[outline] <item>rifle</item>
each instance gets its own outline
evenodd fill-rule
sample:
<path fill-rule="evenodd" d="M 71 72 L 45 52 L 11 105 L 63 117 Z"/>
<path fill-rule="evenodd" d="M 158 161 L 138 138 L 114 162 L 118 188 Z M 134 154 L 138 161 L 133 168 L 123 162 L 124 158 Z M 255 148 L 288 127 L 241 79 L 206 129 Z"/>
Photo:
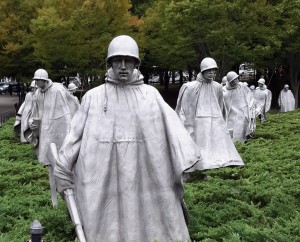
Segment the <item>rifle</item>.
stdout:
<path fill-rule="evenodd" d="M 75 226 L 75 230 L 78 238 L 80 242 L 86 242 L 86 240 L 81 222 L 77 204 L 75 198 L 73 189 L 67 189 L 65 190 L 64 191 L 64 198 L 66 202 L 68 209 L 70 215 L 73 223 Z M 55 164 L 58 160 L 58 156 L 57 149 L 55 143 L 51 143 L 47 153 L 47 157 L 49 161 L 51 164 Z"/>

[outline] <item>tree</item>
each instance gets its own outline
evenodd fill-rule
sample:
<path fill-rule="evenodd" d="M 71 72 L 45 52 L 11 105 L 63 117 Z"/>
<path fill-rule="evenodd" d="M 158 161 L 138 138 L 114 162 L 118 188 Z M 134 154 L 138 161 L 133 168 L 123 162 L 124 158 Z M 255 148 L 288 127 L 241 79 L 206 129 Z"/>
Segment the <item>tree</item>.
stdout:
<path fill-rule="evenodd" d="M 131 2 L 132 6 L 130 10 L 132 14 L 138 16 L 139 18 L 145 15 L 145 13 L 149 7 L 153 4 L 154 0 L 131 0 Z"/>
<path fill-rule="evenodd" d="M 282 36 L 282 47 L 278 53 L 279 61 L 281 60 L 281 63 L 286 63 L 288 66 L 288 72 L 289 80 L 291 85 L 291 89 L 294 94 L 296 102 L 296 107 L 300 106 L 299 105 L 299 98 L 300 76 L 300 0 L 283 0 L 281 4 L 278 6 L 277 10 L 280 17 L 278 31 Z"/>
<path fill-rule="evenodd" d="M 184 35 L 180 29 L 174 27 L 171 21 L 168 21 L 170 18 L 169 14 L 172 14 L 168 11 L 168 7 L 172 1 L 157 1 L 146 11 L 146 15 L 142 18 L 143 22 L 140 29 L 142 38 L 141 41 L 145 51 L 145 60 L 142 67 L 151 70 L 152 66 L 156 66 L 158 70 L 162 72 L 183 70 L 187 70 L 188 68 L 194 61 L 196 54 L 191 45 L 191 37 Z"/>
<path fill-rule="evenodd" d="M 37 13 L 37 8 L 41 6 L 43 2 L 42 0 L 2 0 L 0 4 L 0 63 L 1 67 L 0 76 L 13 77 L 19 79 L 25 76 L 32 75 L 32 72 L 35 67 L 35 62 L 32 55 L 33 53 L 31 34 L 29 26 L 32 19 L 36 17 Z"/>
<path fill-rule="evenodd" d="M 50 1 L 39 11 L 39 15 L 32 23 L 32 29 L 35 39 L 34 47 L 35 49 L 35 55 L 40 62 L 53 71 L 53 76 L 69 75 L 73 75 L 78 72 L 85 80 L 89 76 L 93 78 L 100 75 L 103 77 L 106 70 L 105 60 L 108 44 L 113 37 L 120 34 L 131 34 L 136 23 L 135 18 L 130 15 L 128 11 L 131 6 L 128 1 L 122 0 L 115 1 L 85 0 L 69 1 L 65 0 L 63 9 L 67 10 L 61 11 L 60 1 Z"/>
<path fill-rule="evenodd" d="M 183 31 L 185 36 L 192 36 L 192 45 L 198 54 L 197 59 L 198 63 L 205 57 L 210 56 L 216 59 L 219 64 L 221 77 L 234 67 L 238 66 L 242 62 L 247 62 L 254 63 L 259 67 L 267 58 L 271 58 L 273 51 L 279 47 L 278 38 L 273 35 L 275 23 L 275 14 L 272 8 L 274 6 L 267 4 L 265 0 L 251 1 L 244 0 L 234 1 L 200 0 L 194 1 L 185 0 L 173 2 L 168 11 L 173 13 L 172 17 L 169 21 L 175 23 L 174 27 Z"/>

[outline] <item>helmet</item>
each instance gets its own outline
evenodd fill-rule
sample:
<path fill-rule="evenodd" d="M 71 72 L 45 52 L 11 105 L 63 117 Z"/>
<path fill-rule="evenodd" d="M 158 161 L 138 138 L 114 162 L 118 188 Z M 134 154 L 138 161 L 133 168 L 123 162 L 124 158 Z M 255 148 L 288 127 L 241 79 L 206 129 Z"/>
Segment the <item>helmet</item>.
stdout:
<path fill-rule="evenodd" d="M 50 79 L 49 80 L 48 75 L 47 71 L 46 71 L 43 69 L 38 69 L 34 74 L 33 80 L 42 80 L 49 81 Z"/>
<path fill-rule="evenodd" d="M 37 81 L 33 80 L 30 85 L 30 87 L 36 87 L 36 82 Z"/>
<path fill-rule="evenodd" d="M 265 84 L 265 79 L 264 78 L 260 78 L 258 81 L 258 83 L 263 84 Z"/>
<path fill-rule="evenodd" d="M 207 57 L 203 59 L 200 64 L 200 69 L 201 73 L 206 70 L 211 69 L 216 69 L 218 68 L 217 64 L 215 60 L 209 57 Z"/>
<path fill-rule="evenodd" d="M 222 82 L 220 83 L 225 84 L 227 81 L 227 77 L 225 75 L 222 79 Z"/>
<path fill-rule="evenodd" d="M 250 88 L 251 90 L 255 90 L 255 86 L 253 85 L 251 85 Z"/>
<path fill-rule="evenodd" d="M 108 51 L 107 55 L 106 62 L 109 62 L 109 60 L 111 57 L 118 56 L 127 56 L 135 58 L 138 62 L 140 65 L 139 52 L 138 46 L 135 40 L 129 36 L 125 35 L 121 35 L 116 37 L 110 42 L 110 43 L 108 47 Z"/>
<path fill-rule="evenodd" d="M 231 71 L 227 73 L 226 78 L 227 76 L 227 81 L 230 82 L 234 80 L 240 76 L 236 73 L 237 72 Z"/>
<path fill-rule="evenodd" d="M 68 86 L 68 90 L 71 91 L 72 91 L 78 88 L 74 83 L 70 83 Z"/>
<path fill-rule="evenodd" d="M 286 84 L 285 83 L 284 88 L 289 88 L 289 86 L 290 85 Z"/>

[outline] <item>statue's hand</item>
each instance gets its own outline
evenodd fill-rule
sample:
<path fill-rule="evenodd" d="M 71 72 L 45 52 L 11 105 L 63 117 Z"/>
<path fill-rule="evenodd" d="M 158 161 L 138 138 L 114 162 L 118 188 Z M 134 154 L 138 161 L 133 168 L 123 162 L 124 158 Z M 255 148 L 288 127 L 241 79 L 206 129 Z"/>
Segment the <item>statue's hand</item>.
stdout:
<path fill-rule="evenodd" d="M 72 181 L 56 177 L 55 178 L 56 186 L 57 190 L 60 194 L 64 194 L 62 193 L 67 189 L 72 188 L 70 189 L 74 189 L 74 185 Z"/>
<path fill-rule="evenodd" d="M 31 130 L 37 130 L 38 129 L 40 124 L 40 120 L 38 119 L 30 119 L 29 122 L 29 126 Z"/>

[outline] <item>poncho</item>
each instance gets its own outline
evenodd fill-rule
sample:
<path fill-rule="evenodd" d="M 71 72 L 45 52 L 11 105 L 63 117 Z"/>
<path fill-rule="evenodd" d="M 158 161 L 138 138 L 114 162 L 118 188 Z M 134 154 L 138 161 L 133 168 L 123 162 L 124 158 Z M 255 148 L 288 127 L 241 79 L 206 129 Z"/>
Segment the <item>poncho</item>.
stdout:
<path fill-rule="evenodd" d="M 224 100 L 226 113 L 225 118 L 228 130 L 230 131 L 233 141 L 237 141 L 244 142 L 246 141 L 246 136 L 250 134 L 252 129 L 251 124 L 251 117 L 253 119 L 252 110 L 254 103 L 254 99 L 251 90 L 246 86 L 240 83 L 238 83 L 235 87 L 231 87 L 228 82 L 224 88 Z"/>
<path fill-rule="evenodd" d="M 194 167 L 194 169 L 201 170 L 211 169 L 229 166 L 243 166 L 244 164 L 236 149 L 227 129 L 222 113 L 223 107 L 223 94 L 222 85 L 214 81 L 212 82 L 207 82 L 200 72 L 196 81 L 185 83 L 180 90 L 177 102 L 176 111 L 183 123 L 185 127 L 193 138 L 202 156 L 202 161 L 198 162 Z M 194 171 L 192 169 L 188 171 Z"/>
<path fill-rule="evenodd" d="M 271 106 L 272 96 L 272 95 L 271 91 L 267 89 L 266 85 L 265 85 L 261 88 L 257 87 L 254 93 L 254 97 L 257 102 L 258 102 L 261 108 L 261 113 L 265 113 L 269 111 Z"/>
<path fill-rule="evenodd" d="M 50 143 L 55 143 L 58 148 L 60 148 L 62 144 L 64 139 L 70 128 L 71 124 L 71 120 L 75 113 L 79 105 L 78 100 L 76 101 L 68 91 L 62 84 L 58 83 L 54 83 L 50 80 L 45 88 L 42 91 L 39 87 L 36 91 L 33 100 L 32 112 L 29 121 L 30 123 L 34 119 L 40 119 L 40 124 L 38 132 L 38 161 L 44 165 L 48 165 L 50 164 L 46 156 Z"/>
<path fill-rule="evenodd" d="M 295 110 L 295 99 L 293 93 L 292 94 L 291 90 L 281 90 L 278 100 L 278 103 L 280 107 L 280 112 L 286 112 Z"/>
<path fill-rule="evenodd" d="M 29 142 L 24 135 L 25 131 L 29 129 L 28 121 L 29 117 L 31 114 L 32 103 L 34 92 L 31 91 L 26 94 L 24 102 L 23 102 L 18 111 L 17 115 L 17 119 L 20 119 L 18 123 L 20 124 L 17 132 L 15 129 L 15 133 L 16 131 L 20 137 L 21 144 L 22 143 L 27 143 Z M 15 125 L 14 130 L 16 127 Z"/>
<path fill-rule="evenodd" d="M 181 176 L 184 171 L 192 166 L 200 159 L 193 141 L 182 125 L 175 112 L 167 105 L 154 87 L 144 84 L 140 74 L 135 70 L 133 78 L 124 84 L 116 80 L 110 68 L 106 83 L 87 92 L 83 98 L 81 104 L 72 121 L 72 126 L 59 153 L 59 159 L 54 172 L 58 186 L 62 188 L 65 181 L 72 181 L 78 204 L 87 241 L 125 242 L 148 241 L 186 241 L 190 238 L 184 216 L 183 187 L 181 180 Z"/>

